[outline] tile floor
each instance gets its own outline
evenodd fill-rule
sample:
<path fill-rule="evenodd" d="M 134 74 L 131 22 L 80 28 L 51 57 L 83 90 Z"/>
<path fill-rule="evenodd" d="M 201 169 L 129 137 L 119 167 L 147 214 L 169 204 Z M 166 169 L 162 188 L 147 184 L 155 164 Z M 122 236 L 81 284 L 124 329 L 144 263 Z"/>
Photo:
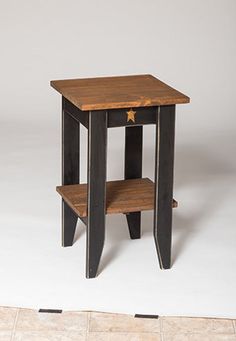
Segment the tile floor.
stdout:
<path fill-rule="evenodd" d="M 116 314 L 93 312 L 75 312 L 49 313 L 39 313 L 37 310 L 0 307 L 0 341 L 199 341 L 236 341 L 236 320 L 224 319 L 199 318 L 179 317 L 160 317 L 156 319 L 135 318 L 130 315 Z"/>

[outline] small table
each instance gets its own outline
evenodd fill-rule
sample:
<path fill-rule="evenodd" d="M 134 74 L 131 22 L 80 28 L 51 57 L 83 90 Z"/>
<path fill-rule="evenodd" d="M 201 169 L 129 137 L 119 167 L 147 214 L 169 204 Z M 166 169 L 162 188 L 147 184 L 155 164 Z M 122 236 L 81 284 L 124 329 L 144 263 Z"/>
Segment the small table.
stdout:
<path fill-rule="evenodd" d="M 104 243 L 106 214 L 122 213 L 126 215 L 131 239 L 141 238 L 141 211 L 148 210 L 154 210 L 154 236 L 160 267 L 165 270 L 171 267 L 171 260 L 172 208 L 177 206 L 177 202 L 173 198 L 173 173 L 175 118 L 175 105 L 190 102 L 189 98 L 183 94 L 150 75 L 136 75 L 132 76 L 106 77 L 95 78 L 62 80 L 51 81 L 51 86 L 57 90 L 62 96 L 62 186 L 58 186 L 57 190 L 62 197 L 62 246 L 72 246 L 78 217 L 87 226 L 86 277 L 91 278 L 96 277 Z M 107 128 L 125 126 L 125 159 L 124 180 L 106 181 Z M 155 175 L 154 182 L 147 178 L 142 178 L 142 159 L 143 125 L 156 124 L 156 130 Z M 87 184 L 80 184 L 80 123 L 88 129 L 88 145 Z"/>

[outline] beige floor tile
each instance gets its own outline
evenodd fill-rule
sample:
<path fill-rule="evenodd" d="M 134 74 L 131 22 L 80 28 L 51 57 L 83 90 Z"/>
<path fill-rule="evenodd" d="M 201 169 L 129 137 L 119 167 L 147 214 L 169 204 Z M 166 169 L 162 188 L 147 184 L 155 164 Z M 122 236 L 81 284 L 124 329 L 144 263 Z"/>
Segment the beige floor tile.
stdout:
<path fill-rule="evenodd" d="M 233 320 L 234 328 L 236 334 L 236 320 Z"/>
<path fill-rule="evenodd" d="M 211 333 L 222 334 L 220 333 L 230 334 L 234 334 L 234 329 L 232 320 L 222 319 L 211 319 L 201 318 L 171 317 L 162 317 L 162 328 L 164 333 L 176 334 L 191 333 L 204 333 L 206 334 Z"/>
<path fill-rule="evenodd" d="M 71 312 L 63 312 L 62 314 L 40 313 L 39 314 L 36 310 L 22 309 L 19 312 L 16 328 L 17 331 L 77 331 L 85 331 L 87 328 L 87 313 Z"/>
<path fill-rule="evenodd" d="M 89 330 L 95 332 L 134 332 L 138 333 L 143 332 L 160 332 L 160 324 L 159 319 L 148 319 L 134 318 L 133 316 L 120 314 L 96 313 L 91 313 L 90 323 Z"/>
<path fill-rule="evenodd" d="M 161 339 L 160 334 L 156 333 L 130 333 L 110 332 L 90 332 L 87 341 L 161 341 Z"/>
<path fill-rule="evenodd" d="M 236 335 L 232 334 L 214 334 L 208 335 L 202 334 L 196 333 L 198 334 L 179 334 L 173 335 L 167 334 L 163 334 L 163 341 L 236 341 Z"/>
<path fill-rule="evenodd" d="M 163 341 L 187 341 L 191 340 L 189 338 L 189 334 L 162 334 L 163 336 Z"/>
<path fill-rule="evenodd" d="M 11 341 L 11 336 L 12 332 L 10 331 L 4 331 L 0 330 L 0 341 Z"/>
<path fill-rule="evenodd" d="M 0 330 L 6 331 L 8 330 L 12 330 L 12 328 L 13 328 L 16 315 L 18 309 L 14 308 L 10 308 L 0 307 Z"/>
<path fill-rule="evenodd" d="M 212 321 L 212 328 L 213 328 L 212 332 L 213 332 L 220 333 L 218 334 L 224 333 L 228 334 L 235 333 L 234 327 L 233 324 L 233 320 L 229 319 L 211 319 Z"/>
<path fill-rule="evenodd" d="M 230 334 L 218 334 L 204 335 L 194 334 L 196 335 L 191 335 L 191 338 L 190 336 L 189 341 L 236 341 L 236 335 Z"/>
<path fill-rule="evenodd" d="M 53 331 L 49 331 L 27 332 L 17 331 L 13 340 L 14 341 L 85 341 L 86 339 L 86 335 L 85 333 L 75 332 L 71 332 Z"/>

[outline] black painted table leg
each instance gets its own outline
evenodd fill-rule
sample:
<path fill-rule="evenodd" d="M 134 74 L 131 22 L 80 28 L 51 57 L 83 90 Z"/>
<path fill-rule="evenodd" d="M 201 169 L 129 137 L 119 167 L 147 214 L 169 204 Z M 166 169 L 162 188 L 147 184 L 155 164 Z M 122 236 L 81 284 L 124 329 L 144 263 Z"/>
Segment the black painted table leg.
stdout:
<path fill-rule="evenodd" d="M 155 175 L 155 195 L 154 218 L 154 235 L 160 266 L 163 269 L 167 269 L 171 267 L 171 248 L 172 226 L 173 175 L 174 155 L 175 116 L 175 105 L 169 106 L 162 106 L 158 108 L 156 126 L 156 152 Z"/>
<path fill-rule="evenodd" d="M 143 126 L 133 126 L 125 128 L 125 179 L 129 179 L 140 178 L 142 177 L 142 155 L 143 133 Z M 132 213 L 126 214 L 127 221 L 129 229 L 130 237 L 132 239 L 137 239 L 141 238 L 141 212 L 134 212 Z"/>
<path fill-rule="evenodd" d="M 87 232 L 87 247 L 86 270 L 86 278 L 92 278 L 96 277 L 99 264 L 104 244 L 105 234 L 105 221 L 106 199 L 106 160 L 107 138 L 107 111 L 91 111 L 89 114 L 88 139 L 88 209 Z"/>
<path fill-rule="evenodd" d="M 70 114 L 65 111 L 65 101 L 62 97 L 62 185 L 79 184 L 79 161 L 80 139 L 80 126 L 79 122 L 73 119 Z M 62 200 L 62 245 L 66 247 L 67 246 L 72 246 L 76 227 L 77 221 L 77 217 L 68 205 Z"/>

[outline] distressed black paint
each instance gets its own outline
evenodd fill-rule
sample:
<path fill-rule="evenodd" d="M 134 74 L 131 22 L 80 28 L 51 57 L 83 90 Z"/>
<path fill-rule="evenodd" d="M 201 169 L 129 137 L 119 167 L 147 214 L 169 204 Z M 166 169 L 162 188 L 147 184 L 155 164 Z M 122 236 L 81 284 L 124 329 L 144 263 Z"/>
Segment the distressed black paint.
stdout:
<path fill-rule="evenodd" d="M 88 128 L 88 118 L 89 112 L 87 111 L 82 111 L 78 108 L 72 103 L 65 98 L 64 99 L 64 110 L 68 113 L 69 113 L 71 117 L 75 120 L 79 122 L 87 128 Z"/>
<path fill-rule="evenodd" d="M 172 214 L 173 192 L 173 177 L 174 155 L 175 116 L 175 105 L 170 106 L 163 106 L 157 109 L 156 134 L 156 151 L 155 174 L 155 196 L 154 219 L 154 236 L 161 269 L 167 269 L 171 267 L 171 247 L 172 225 Z"/>
<path fill-rule="evenodd" d="M 125 179 L 133 179 L 142 177 L 142 157 L 143 135 L 143 126 L 135 126 L 133 127 L 126 127 L 125 130 Z M 131 239 L 137 239 L 141 237 L 141 212 L 134 212 L 126 215 Z"/>
<path fill-rule="evenodd" d="M 155 124 L 156 118 L 156 108 L 154 107 L 141 107 L 139 108 L 134 108 L 132 109 L 136 112 L 135 117 L 135 122 L 131 121 L 127 121 L 127 113 L 130 109 L 131 108 L 117 109 L 109 110 L 108 113 L 108 127 L 114 127 L 129 126 L 142 125 L 151 124 Z"/>
<path fill-rule="evenodd" d="M 79 175 L 80 165 L 79 161 L 80 143 L 80 126 L 79 122 L 75 121 L 65 110 L 65 100 L 66 99 L 62 98 L 62 184 L 64 185 L 79 184 Z M 66 247 L 67 246 L 72 246 L 77 222 L 77 218 L 75 214 L 67 204 L 62 201 L 62 245 Z"/>
<path fill-rule="evenodd" d="M 87 235 L 87 248 L 86 271 L 86 278 L 92 278 L 96 276 L 103 248 L 105 235 L 105 221 L 106 199 L 106 158 L 107 136 L 107 115 L 106 111 L 94 111 L 89 113 L 88 140 L 88 212 Z"/>

